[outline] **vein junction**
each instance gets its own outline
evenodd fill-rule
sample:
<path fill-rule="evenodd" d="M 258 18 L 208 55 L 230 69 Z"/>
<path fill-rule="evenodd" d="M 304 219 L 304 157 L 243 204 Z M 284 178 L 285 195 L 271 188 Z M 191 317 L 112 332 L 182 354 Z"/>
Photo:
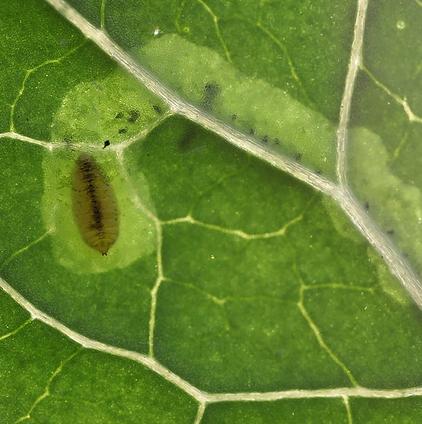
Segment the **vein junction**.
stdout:
<path fill-rule="evenodd" d="M 366 65 L 362 63 L 361 65 L 361 69 L 370 79 L 373 83 L 383 91 L 397 103 L 402 107 L 404 112 L 407 116 L 408 120 L 411 122 L 416 122 L 420 124 L 422 123 L 422 117 L 421 117 L 414 113 L 409 104 L 406 97 L 401 97 L 395 93 L 383 83 L 370 71 Z"/>

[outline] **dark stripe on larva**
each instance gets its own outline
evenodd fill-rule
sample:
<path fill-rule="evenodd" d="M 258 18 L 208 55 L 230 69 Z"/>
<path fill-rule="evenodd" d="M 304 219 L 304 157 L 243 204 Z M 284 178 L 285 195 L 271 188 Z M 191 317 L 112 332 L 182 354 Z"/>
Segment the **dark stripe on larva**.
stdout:
<path fill-rule="evenodd" d="M 102 215 L 99 203 L 98 196 L 94 183 L 95 179 L 95 171 L 93 168 L 94 162 L 88 158 L 81 161 L 81 165 L 82 177 L 86 184 L 86 191 L 88 195 L 91 206 L 93 223 L 92 225 L 99 233 L 101 239 L 103 235 L 103 230 Z"/>
<path fill-rule="evenodd" d="M 99 251 L 102 255 L 106 255 L 109 249 L 115 242 L 118 236 L 119 222 L 117 204 L 114 193 L 103 172 L 93 157 L 87 154 L 83 154 L 77 159 L 72 181 L 73 195 L 73 210 L 75 219 L 82 237 L 89 246 Z"/>

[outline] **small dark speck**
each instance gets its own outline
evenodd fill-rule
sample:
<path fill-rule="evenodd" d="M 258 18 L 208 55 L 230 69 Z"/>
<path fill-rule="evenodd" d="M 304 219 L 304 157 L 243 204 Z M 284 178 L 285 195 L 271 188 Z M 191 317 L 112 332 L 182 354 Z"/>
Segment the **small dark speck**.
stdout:
<path fill-rule="evenodd" d="M 395 233 L 393 229 L 389 229 L 391 230 L 387 230 L 387 234 L 390 235 L 394 235 L 394 233 Z"/>
<path fill-rule="evenodd" d="M 278 145 L 280 144 L 280 140 L 277 138 L 275 138 L 274 141 L 275 144 Z"/>
<path fill-rule="evenodd" d="M 115 115 L 115 119 L 119 119 L 123 118 L 124 115 L 123 112 L 119 112 Z"/>
<path fill-rule="evenodd" d="M 119 134 L 123 134 L 127 132 L 127 128 L 120 128 L 118 131 Z"/>
<path fill-rule="evenodd" d="M 153 108 L 156 113 L 161 114 L 162 112 L 162 111 L 161 107 L 157 105 L 153 105 Z"/>
<path fill-rule="evenodd" d="M 130 110 L 129 113 L 128 121 L 129 123 L 133 123 L 137 121 L 138 120 L 140 116 L 140 112 L 137 110 Z"/>
<path fill-rule="evenodd" d="M 300 161 L 302 157 L 302 154 L 300 153 L 296 153 L 295 158 L 295 160 Z"/>
<path fill-rule="evenodd" d="M 214 82 L 207 82 L 204 87 L 204 91 L 201 102 L 201 106 L 205 109 L 207 110 L 211 110 L 212 109 L 216 99 L 220 92 L 220 88 L 218 84 Z"/>
<path fill-rule="evenodd" d="M 319 175 L 323 174 L 322 173 L 322 171 L 320 170 L 316 170 L 316 173 Z"/>
<path fill-rule="evenodd" d="M 255 133 L 255 130 L 252 128 L 249 129 L 249 134 L 252 135 L 256 134 Z"/>
<path fill-rule="evenodd" d="M 110 145 L 110 141 L 109 140 L 105 140 L 104 143 L 103 149 Z"/>
<path fill-rule="evenodd" d="M 266 134 L 262 139 L 263 142 L 266 143 L 269 141 L 269 138 Z"/>
<path fill-rule="evenodd" d="M 369 202 L 366 201 L 364 204 L 364 207 L 366 211 L 369 211 L 370 207 Z"/>
<path fill-rule="evenodd" d="M 204 88 L 206 100 L 210 101 L 214 100 L 217 95 L 219 94 L 220 90 L 220 88 L 218 84 L 213 82 L 210 82 L 205 84 Z"/>
<path fill-rule="evenodd" d="M 237 119 L 237 115 L 235 114 L 234 113 L 231 117 L 232 121 L 235 121 Z"/>

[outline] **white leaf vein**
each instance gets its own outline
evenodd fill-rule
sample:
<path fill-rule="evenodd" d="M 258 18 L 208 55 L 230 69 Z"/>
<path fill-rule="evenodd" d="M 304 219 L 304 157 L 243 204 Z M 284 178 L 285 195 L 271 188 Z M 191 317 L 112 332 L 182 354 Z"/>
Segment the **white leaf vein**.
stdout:
<path fill-rule="evenodd" d="M 36 319 L 55 329 L 85 348 L 95 350 L 134 361 L 153 371 L 185 392 L 199 402 L 204 404 L 227 401 L 269 401 L 287 399 L 330 398 L 356 397 L 393 399 L 417 396 L 422 396 L 422 387 L 415 387 L 395 389 L 382 389 L 359 387 L 342 387 L 327 389 L 303 390 L 287 390 L 268 392 L 208 393 L 197 388 L 187 381 L 177 375 L 154 359 L 149 356 L 97 341 L 76 332 L 59 321 L 38 309 L 5 281 L 0 278 L 0 287 L 22 307 L 31 314 L 32 319 Z"/>

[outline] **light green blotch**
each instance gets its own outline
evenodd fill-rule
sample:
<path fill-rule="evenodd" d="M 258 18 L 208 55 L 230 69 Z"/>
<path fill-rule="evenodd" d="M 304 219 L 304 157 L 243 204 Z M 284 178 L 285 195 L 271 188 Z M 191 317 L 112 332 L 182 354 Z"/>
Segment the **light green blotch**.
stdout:
<path fill-rule="evenodd" d="M 396 301 L 401 304 L 407 304 L 411 303 L 409 297 L 407 293 L 400 284 L 397 279 L 394 278 L 390 271 L 385 264 L 385 263 L 380 257 L 372 248 L 368 248 L 368 255 L 370 262 L 374 263 L 376 267 L 377 271 L 378 277 L 379 282 L 383 291 Z"/>
<path fill-rule="evenodd" d="M 152 127 L 160 118 L 160 114 L 155 111 L 153 105 L 159 106 L 164 113 L 167 109 L 165 105 L 142 86 L 138 81 L 126 74 L 123 70 L 118 69 L 103 79 L 89 82 L 80 83 L 67 93 L 54 117 L 51 130 L 53 142 L 63 143 L 65 141 L 72 144 L 83 143 L 98 143 L 102 145 L 105 140 L 110 140 L 112 145 L 119 142 L 123 142 L 135 136 L 144 130 Z M 119 129 L 126 129 L 126 133 L 119 133 Z M 137 113 L 139 117 L 135 120 Z"/>
<path fill-rule="evenodd" d="M 175 34 L 168 34 L 155 39 L 141 49 L 139 53 L 140 59 L 163 81 L 185 97 L 189 101 L 210 109 L 215 115 L 248 134 L 251 128 L 255 130 L 257 143 L 271 145 L 273 150 L 294 156 L 300 152 L 302 162 L 328 176 L 335 176 L 335 128 L 327 119 L 317 112 L 306 107 L 283 91 L 258 78 L 245 76 L 213 50 L 187 41 Z M 211 83 L 217 84 L 220 90 L 214 101 L 204 106 L 205 92 L 205 85 Z M 269 141 L 265 144 L 262 138 L 268 135 Z M 238 117 L 232 120 L 234 113 Z M 280 140 L 277 146 L 275 139 Z"/>
<path fill-rule="evenodd" d="M 394 241 L 399 245 L 400 249 L 411 257 L 418 271 L 422 273 L 422 197 L 420 189 L 404 182 L 393 174 L 389 166 L 388 153 L 379 136 L 364 128 L 357 128 L 350 131 L 350 160 L 349 164 L 350 178 L 354 189 L 362 200 L 368 202 L 370 206 L 370 212 L 385 231 L 394 230 Z"/>
<path fill-rule="evenodd" d="M 88 246 L 83 240 L 73 217 L 72 204 L 72 175 L 75 165 L 75 160 L 79 154 L 69 149 L 63 149 L 46 156 L 43 162 L 45 187 L 42 200 L 42 214 L 47 227 L 53 230 L 52 238 L 53 252 L 57 262 L 76 273 L 99 273 L 118 268 L 124 268 L 139 259 L 152 253 L 156 248 L 156 232 L 154 224 L 136 205 L 134 201 L 134 189 L 125 178 L 113 152 L 102 150 L 93 155 L 107 176 L 116 196 L 120 215 L 119 235 L 117 241 L 110 249 L 107 256 L 103 256 L 97 251 Z M 140 174 L 136 174 L 135 179 L 146 203 L 150 203 L 148 189 L 145 178 Z"/>
<path fill-rule="evenodd" d="M 322 200 L 325 208 L 336 230 L 341 236 L 350 240 L 356 243 L 360 243 L 364 242 L 364 238 L 354 227 L 343 211 L 336 205 L 331 198 L 327 197 L 323 197 Z"/>
<path fill-rule="evenodd" d="M 377 270 L 378 278 L 380 284 L 383 291 L 390 295 L 393 299 L 402 304 L 406 304 L 409 303 L 409 297 L 397 280 L 392 276 L 391 272 L 377 253 L 373 249 L 372 247 L 368 247 L 367 252 L 369 261 L 374 264 Z M 360 233 L 354 227 L 341 209 L 328 197 L 323 197 L 323 204 L 337 232 L 343 237 L 347 238 L 355 243 L 365 243 L 366 241 Z"/>

